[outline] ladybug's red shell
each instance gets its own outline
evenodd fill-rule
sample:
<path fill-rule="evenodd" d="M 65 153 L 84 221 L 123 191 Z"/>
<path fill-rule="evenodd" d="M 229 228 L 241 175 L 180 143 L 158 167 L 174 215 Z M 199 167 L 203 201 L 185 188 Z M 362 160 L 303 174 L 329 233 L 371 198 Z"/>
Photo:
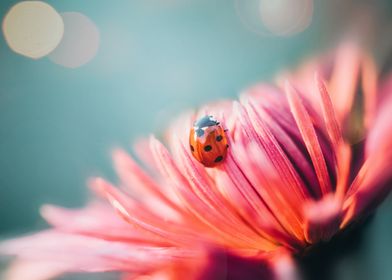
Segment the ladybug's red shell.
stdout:
<path fill-rule="evenodd" d="M 225 159 L 227 155 L 228 145 L 226 134 L 224 129 L 220 123 L 211 116 L 204 116 L 194 123 L 194 125 L 191 129 L 189 138 L 191 151 L 194 158 L 207 167 L 213 167 L 218 165 L 222 163 Z"/>

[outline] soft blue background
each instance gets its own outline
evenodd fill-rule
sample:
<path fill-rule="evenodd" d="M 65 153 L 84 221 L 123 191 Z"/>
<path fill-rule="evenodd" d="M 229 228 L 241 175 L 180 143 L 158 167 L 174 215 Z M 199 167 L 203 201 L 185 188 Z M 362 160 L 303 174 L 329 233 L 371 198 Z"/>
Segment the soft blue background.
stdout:
<path fill-rule="evenodd" d="M 92 19 L 100 30 L 101 42 L 99 51 L 94 60 L 79 69 L 68 69 L 52 63 L 49 59 L 31 60 L 13 53 L 0 35 L 0 234 L 6 236 L 30 231 L 45 226 L 38 214 L 38 207 L 45 202 L 75 207 L 83 205 L 87 196 L 86 179 L 94 174 L 113 178 L 109 154 L 112 148 L 118 146 L 129 148 L 132 141 L 138 137 L 163 131 L 169 121 L 184 109 L 221 98 L 234 97 L 244 88 L 258 81 L 271 79 L 279 70 L 296 65 L 306 56 L 333 46 L 342 34 L 354 9 L 366 3 L 380 12 L 381 27 L 374 34 L 383 34 L 380 39 L 388 41 L 391 11 L 389 1 L 316 1 L 313 24 L 304 32 L 291 38 L 263 36 L 246 28 L 238 17 L 233 0 L 150 0 L 130 1 L 66 0 L 68 1 L 47 1 L 60 12 L 74 11 L 83 13 Z M 337 268 L 339 279 L 392 279 L 392 268 L 389 264 L 392 256 L 392 204 L 386 203 L 371 224 L 365 230 L 366 240 L 357 254 L 346 258 Z M 0 5 L 0 18 L 18 1 L 2 1 Z"/>

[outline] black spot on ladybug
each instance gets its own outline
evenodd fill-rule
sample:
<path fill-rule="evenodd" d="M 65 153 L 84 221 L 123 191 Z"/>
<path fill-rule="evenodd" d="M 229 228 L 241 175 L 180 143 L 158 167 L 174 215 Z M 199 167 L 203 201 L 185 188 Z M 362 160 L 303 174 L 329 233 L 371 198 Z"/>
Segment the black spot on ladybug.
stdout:
<path fill-rule="evenodd" d="M 229 148 L 229 144 L 226 144 L 226 148 Z"/>
<path fill-rule="evenodd" d="M 217 143 L 218 142 L 222 141 L 223 138 L 222 135 L 218 135 L 216 138 Z"/>
<path fill-rule="evenodd" d="M 216 157 L 217 158 L 213 161 L 216 163 L 217 163 L 223 160 L 223 156 L 220 156 Z"/>
<path fill-rule="evenodd" d="M 194 152 L 194 148 L 191 144 L 190 147 L 190 148 L 192 152 Z"/>
<path fill-rule="evenodd" d="M 204 148 L 205 151 L 207 152 L 212 150 L 212 146 L 208 145 L 207 144 Z"/>

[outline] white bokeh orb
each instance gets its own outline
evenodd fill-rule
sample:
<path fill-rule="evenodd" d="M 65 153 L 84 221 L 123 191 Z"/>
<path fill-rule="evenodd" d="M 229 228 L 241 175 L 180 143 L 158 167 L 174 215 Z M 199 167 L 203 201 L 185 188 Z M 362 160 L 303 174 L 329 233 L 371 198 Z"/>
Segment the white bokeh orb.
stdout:
<path fill-rule="evenodd" d="M 309 26 L 312 20 L 313 10 L 313 0 L 260 0 L 260 13 L 261 19 L 265 27 L 272 33 L 279 36 L 290 36 L 303 31 Z"/>
<path fill-rule="evenodd" d="M 263 36 L 281 36 L 286 37 L 295 35 L 303 31 L 311 24 L 313 16 L 314 4 L 314 0 L 234 0 L 235 8 L 237 15 L 244 26 L 249 30 Z"/>
<path fill-rule="evenodd" d="M 48 56 L 51 61 L 62 66 L 70 68 L 77 68 L 87 63 L 93 59 L 98 52 L 100 41 L 100 35 L 98 29 L 92 20 L 83 14 L 78 12 L 67 12 L 61 13 L 64 23 L 65 30 L 63 38 L 57 48 L 52 52 Z"/>
<path fill-rule="evenodd" d="M 61 40 L 64 32 L 64 26 L 62 18 L 53 7 L 46 3 L 39 1 L 24 1 L 16 4 L 9 10 L 4 18 L 2 27 L 5 39 L 9 47 L 15 52 L 22 55 L 35 59 L 45 56 L 55 49 Z"/>

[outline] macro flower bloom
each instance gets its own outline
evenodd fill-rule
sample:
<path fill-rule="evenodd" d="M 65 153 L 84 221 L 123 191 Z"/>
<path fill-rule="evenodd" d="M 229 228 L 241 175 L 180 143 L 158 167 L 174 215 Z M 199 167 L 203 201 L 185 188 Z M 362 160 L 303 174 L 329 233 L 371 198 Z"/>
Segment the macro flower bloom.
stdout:
<path fill-rule="evenodd" d="M 136 149 L 142 163 L 138 163 L 122 149 L 113 152 L 114 163 L 119 179 L 118 188 L 101 178 L 92 179 L 89 184 L 98 197 L 82 210 L 70 210 L 49 206 L 42 207 L 42 215 L 53 228 L 33 235 L 3 242 L 0 247 L 2 254 L 17 255 L 16 260 L 7 273 L 9 279 L 44 279 L 68 272 L 90 272 L 119 271 L 124 279 L 296 279 L 295 266 L 289 255 L 300 253 L 317 243 L 326 241 L 355 221 L 371 213 L 387 195 L 391 188 L 389 167 L 392 162 L 392 75 L 379 82 L 376 67 L 371 58 L 354 44 L 347 43 L 330 55 L 310 61 L 293 74 L 287 73 L 279 77 L 277 85 L 257 84 L 242 93 L 238 101 L 228 101 L 207 105 L 196 113 L 188 113 L 181 117 L 168 129 L 165 139 L 167 147 L 154 137 L 139 143 Z M 215 116 L 225 126 L 230 147 L 225 162 L 213 168 L 206 168 L 192 157 L 189 147 L 189 131 L 194 120 L 207 114 Z"/>

